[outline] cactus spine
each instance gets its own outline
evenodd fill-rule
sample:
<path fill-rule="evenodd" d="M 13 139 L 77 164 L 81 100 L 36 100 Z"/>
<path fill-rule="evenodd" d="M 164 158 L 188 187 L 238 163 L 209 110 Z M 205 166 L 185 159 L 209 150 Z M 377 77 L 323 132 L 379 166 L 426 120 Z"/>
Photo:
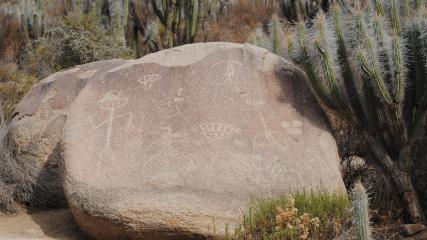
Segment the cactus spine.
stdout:
<path fill-rule="evenodd" d="M 350 195 L 351 197 L 353 209 L 353 222 L 355 229 L 356 240 L 372 240 L 371 234 L 369 218 L 369 203 L 368 196 L 364 187 L 362 183 L 356 182 L 352 190 Z"/>

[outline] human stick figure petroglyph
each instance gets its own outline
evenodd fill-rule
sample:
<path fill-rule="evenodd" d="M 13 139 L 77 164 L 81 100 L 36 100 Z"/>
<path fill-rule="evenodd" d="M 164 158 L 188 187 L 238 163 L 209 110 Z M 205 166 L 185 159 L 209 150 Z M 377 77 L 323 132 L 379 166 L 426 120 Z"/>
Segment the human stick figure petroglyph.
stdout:
<path fill-rule="evenodd" d="M 273 142 L 274 139 L 273 138 L 271 131 L 268 127 L 265 119 L 264 116 L 261 111 L 260 107 L 266 104 L 266 103 L 264 99 L 257 97 L 259 98 L 254 98 L 247 94 L 248 93 L 242 93 L 244 94 L 240 94 L 240 96 L 244 103 L 254 108 L 260 119 L 262 124 L 265 136 L 268 142 Z"/>
<path fill-rule="evenodd" d="M 104 159 L 108 159 L 113 160 L 113 153 L 111 148 L 112 142 L 113 128 L 113 124 L 115 119 L 124 117 L 128 117 L 126 127 L 130 127 L 129 126 L 132 120 L 132 113 L 119 114 L 119 115 L 115 114 L 116 109 L 120 108 L 128 104 L 128 100 L 125 98 L 121 98 L 116 94 L 112 92 L 108 92 L 102 99 L 98 101 L 99 106 L 104 110 L 108 111 L 108 117 L 93 129 L 98 129 L 106 124 L 106 134 L 105 143 L 100 155 L 97 164 L 97 168 Z"/>

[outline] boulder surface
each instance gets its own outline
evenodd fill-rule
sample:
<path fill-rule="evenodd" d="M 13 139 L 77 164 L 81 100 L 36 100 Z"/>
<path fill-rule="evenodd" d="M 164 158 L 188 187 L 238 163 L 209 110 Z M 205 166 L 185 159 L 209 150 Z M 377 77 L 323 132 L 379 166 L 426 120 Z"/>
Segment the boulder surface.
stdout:
<path fill-rule="evenodd" d="M 219 236 L 223 234 L 227 224 L 232 228 L 238 223 L 240 214 L 250 199 L 284 194 L 296 189 L 321 188 L 333 191 L 345 191 L 339 170 L 339 158 L 335 141 L 329 132 L 321 111 L 305 84 L 305 75 L 297 68 L 283 59 L 256 46 L 227 43 L 201 43 L 165 50 L 112 68 L 97 79 L 89 81 L 70 107 L 64 129 L 63 144 L 64 190 L 76 221 L 82 229 L 96 239 L 194 239 Z"/>

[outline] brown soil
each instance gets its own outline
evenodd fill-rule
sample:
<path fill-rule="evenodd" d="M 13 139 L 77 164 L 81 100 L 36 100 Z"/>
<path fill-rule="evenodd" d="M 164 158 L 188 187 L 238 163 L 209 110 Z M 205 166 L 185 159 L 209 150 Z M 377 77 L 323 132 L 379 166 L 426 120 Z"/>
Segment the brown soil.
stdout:
<path fill-rule="evenodd" d="M 81 231 L 75 223 L 69 209 L 60 209 L 56 210 L 42 211 L 34 213 L 22 213 L 10 215 L 0 215 L 0 240 L 16 240 L 21 239 L 36 240 L 34 239 L 43 240 L 52 239 L 75 240 L 87 240 L 91 239 Z"/>

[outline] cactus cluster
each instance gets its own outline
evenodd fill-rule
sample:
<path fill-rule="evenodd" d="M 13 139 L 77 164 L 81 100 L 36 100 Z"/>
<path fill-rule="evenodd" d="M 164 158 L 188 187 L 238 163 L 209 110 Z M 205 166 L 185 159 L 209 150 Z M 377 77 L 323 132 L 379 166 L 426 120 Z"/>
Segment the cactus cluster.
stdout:
<path fill-rule="evenodd" d="M 287 40 L 296 44 L 290 49 L 286 49 L 287 56 L 302 66 L 307 73 L 310 85 L 322 105 L 340 115 L 362 133 L 379 164 L 392 181 L 396 189 L 404 199 L 413 222 L 420 222 L 422 215 L 417 196 L 410 179 L 414 151 L 419 140 L 426 135 L 427 109 L 427 21 L 426 1 L 422 0 L 411 1 L 407 0 L 397 1 L 371 0 L 364 8 L 357 3 L 345 7 L 339 3 L 334 3 L 328 14 L 320 11 L 313 20 L 299 21 L 294 26 L 294 39 Z"/>
<path fill-rule="evenodd" d="M 372 239 L 370 227 L 369 214 L 369 200 L 367 192 L 362 183 L 356 182 L 350 194 L 352 204 L 353 216 L 353 223 L 355 230 L 355 236 L 357 240 L 370 240 Z"/>
<path fill-rule="evenodd" d="M 204 18 L 206 13 L 206 1 L 200 0 L 162 0 L 164 1 L 156 0 L 151 0 L 152 7 L 166 33 L 166 38 L 167 46 L 170 47 L 193 42 L 199 28 L 199 21 Z"/>
<path fill-rule="evenodd" d="M 264 31 L 264 27 L 261 25 L 257 26 L 254 32 L 248 37 L 247 42 L 253 45 L 267 49 L 273 53 L 279 55 L 286 54 L 290 44 L 293 43 L 289 39 L 290 33 L 286 31 L 286 27 L 283 23 L 282 19 L 275 15 L 273 15 L 270 21 L 267 26 L 267 31 Z M 285 45 L 286 42 L 289 45 Z"/>

